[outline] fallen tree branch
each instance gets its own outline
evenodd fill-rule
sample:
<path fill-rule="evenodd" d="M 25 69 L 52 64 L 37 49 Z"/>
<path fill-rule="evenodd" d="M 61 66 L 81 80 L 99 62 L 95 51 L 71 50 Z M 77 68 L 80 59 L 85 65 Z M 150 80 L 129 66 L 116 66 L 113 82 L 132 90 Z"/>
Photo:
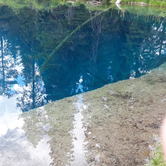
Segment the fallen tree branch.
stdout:
<path fill-rule="evenodd" d="M 59 45 L 53 50 L 44 62 L 40 67 L 40 72 L 42 72 L 43 71 L 45 67 L 48 62 L 54 55 L 61 47 L 67 40 L 79 30 L 85 25 L 89 22 L 96 17 L 109 10 L 111 8 L 107 8 L 109 9 L 106 9 L 101 12 L 90 18 L 80 25 L 74 30 L 64 39 L 63 39 Z"/>

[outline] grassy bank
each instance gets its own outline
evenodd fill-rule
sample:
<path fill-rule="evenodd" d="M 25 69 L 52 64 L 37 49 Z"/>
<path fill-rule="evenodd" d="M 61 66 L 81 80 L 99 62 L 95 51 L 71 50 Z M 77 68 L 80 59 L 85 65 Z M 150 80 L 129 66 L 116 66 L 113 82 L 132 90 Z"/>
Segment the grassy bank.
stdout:
<path fill-rule="evenodd" d="M 41 9 L 51 7 L 56 7 L 60 5 L 68 4 L 67 1 L 68 0 L 21 0 L 23 1 L 18 0 L 12 1 L 14 0 L 0 0 L 0 5 L 3 5 L 11 7 L 13 9 L 19 9 L 25 7 L 33 7 L 37 9 Z"/>
<path fill-rule="evenodd" d="M 122 3 L 129 3 L 133 2 L 140 3 L 141 2 L 146 3 L 151 6 L 162 7 L 166 7 L 166 0 L 122 0 Z"/>
<path fill-rule="evenodd" d="M 146 6 L 130 5 L 124 4 L 122 5 L 121 6 L 121 7 L 123 11 L 127 11 L 134 14 L 147 16 L 150 15 L 156 16 L 159 17 L 166 17 L 166 9 L 161 7 L 162 8 L 154 7 Z"/>
<path fill-rule="evenodd" d="M 21 8 L 28 7 L 32 7 L 40 10 L 41 9 L 48 9 L 56 7 L 60 5 L 74 5 L 74 4 L 78 5 L 83 4 L 87 7 L 93 10 L 102 10 L 106 8 L 108 8 L 108 2 L 110 2 L 110 4 L 113 8 L 115 5 L 116 0 L 99 0 L 102 1 L 102 5 L 90 5 L 89 0 L 77 0 L 79 1 L 73 0 L 20 0 L 22 1 L 18 0 L 0 0 L 0 5 L 3 5 L 11 7 L 13 10 L 17 10 Z M 122 0 L 122 3 L 129 3 L 134 2 L 138 3 L 142 2 L 146 3 L 151 6 L 153 6 L 166 7 L 166 0 L 157 0 L 159 1 L 153 0 Z M 137 6 L 135 5 L 131 5 L 132 8 L 132 6 Z M 126 5 L 126 6 L 130 6 L 130 5 Z M 154 10 L 153 8 L 152 10 Z M 141 10 L 142 12 L 142 9 Z"/>
<path fill-rule="evenodd" d="M 7 6 L 11 8 L 15 11 L 16 11 L 22 8 L 27 7 L 33 8 L 41 10 L 42 9 L 48 9 L 55 8 L 61 5 L 65 5 L 70 6 L 75 5 L 80 6 L 78 5 L 84 4 L 88 9 L 93 10 L 104 10 L 111 7 L 109 6 L 112 6 L 112 8 L 116 8 L 115 2 L 117 1 L 115 0 L 111 0 L 111 3 L 105 3 L 109 1 L 110 0 L 102 0 L 102 5 L 91 5 L 88 0 L 77 0 L 79 1 L 73 0 L 21 0 L 23 1 L 18 0 L 12 1 L 14 0 L 0 0 L 0 5 L 3 6 L 3 5 Z"/>

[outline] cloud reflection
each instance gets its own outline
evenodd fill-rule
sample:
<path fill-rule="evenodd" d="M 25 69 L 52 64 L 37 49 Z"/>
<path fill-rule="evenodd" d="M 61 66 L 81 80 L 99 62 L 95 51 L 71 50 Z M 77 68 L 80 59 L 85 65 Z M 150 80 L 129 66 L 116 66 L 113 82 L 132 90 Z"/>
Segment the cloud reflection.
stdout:
<path fill-rule="evenodd" d="M 0 154 L 1 162 L 2 166 L 32 166 L 34 165 L 47 166 L 51 163 L 51 159 L 49 155 L 50 149 L 49 144 L 47 143 L 49 140 L 49 136 L 45 136 L 39 141 L 37 146 L 35 148 L 29 141 L 28 143 L 27 138 L 23 129 L 22 128 L 24 124 L 24 119 L 20 117 L 22 113 L 21 113 L 20 109 L 16 108 L 17 99 L 17 95 L 8 99 L 7 97 L 0 96 L 0 129 Z"/>

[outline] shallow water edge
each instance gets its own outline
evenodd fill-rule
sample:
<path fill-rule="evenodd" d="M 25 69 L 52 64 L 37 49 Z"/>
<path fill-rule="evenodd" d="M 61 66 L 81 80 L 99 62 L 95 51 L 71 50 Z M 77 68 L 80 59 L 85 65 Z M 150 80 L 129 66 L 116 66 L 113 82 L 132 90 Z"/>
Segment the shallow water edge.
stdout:
<path fill-rule="evenodd" d="M 148 162 L 149 156 L 155 145 L 159 140 L 159 133 L 161 121 L 165 115 L 166 99 L 166 63 L 153 70 L 149 73 L 139 78 L 122 81 L 112 84 L 107 85 L 94 91 L 84 93 L 47 104 L 46 106 L 40 107 L 25 113 L 17 113 L 15 122 L 17 121 L 15 128 L 9 130 L 1 136 L 1 146 L 0 151 L 5 153 L 1 157 L 1 164 L 7 166 L 14 162 L 18 166 L 24 163 L 24 165 L 30 164 L 29 162 L 42 165 L 70 165 L 77 166 L 79 164 L 92 166 L 92 165 L 133 166 L 142 165 Z M 21 151 L 21 158 L 19 156 Z"/>

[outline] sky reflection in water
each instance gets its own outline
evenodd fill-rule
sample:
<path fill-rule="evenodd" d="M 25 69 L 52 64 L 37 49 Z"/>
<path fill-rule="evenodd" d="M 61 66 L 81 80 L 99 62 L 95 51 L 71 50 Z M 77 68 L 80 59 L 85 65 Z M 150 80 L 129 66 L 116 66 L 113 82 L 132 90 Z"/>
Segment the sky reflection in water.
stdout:
<path fill-rule="evenodd" d="M 165 19 L 161 18 L 160 19 L 134 15 L 127 12 L 123 14 L 114 9 L 102 15 L 97 17 L 84 27 L 65 43 L 49 62 L 42 73 L 40 73 L 40 67 L 50 53 L 62 40 L 69 33 L 91 16 L 96 13 L 88 11 L 83 5 L 79 7 L 69 7 L 65 6 L 49 11 L 37 11 L 30 9 L 22 9 L 19 14 L 14 14 L 12 10 L 6 7 L 1 7 L 2 12 L 8 10 L 9 16 L 1 21 L 0 33 L 1 33 L 1 57 L 0 93 L 1 95 L 10 97 L 17 94 L 17 107 L 20 107 L 23 112 L 46 104 L 46 103 L 81 93 L 78 87 L 81 86 L 84 92 L 99 88 L 107 84 L 116 82 L 120 80 L 130 79 L 138 77 L 163 63 L 166 59 L 165 36 Z M 33 80 L 36 76 L 35 82 Z M 81 77 L 81 84 L 79 82 Z M 17 22 L 17 27 L 15 26 Z"/>
<path fill-rule="evenodd" d="M 134 15 L 127 12 L 123 13 L 113 9 L 103 15 L 97 17 L 84 27 L 65 43 L 62 47 L 49 62 L 42 73 L 40 73 L 40 67 L 52 50 L 71 32 L 79 25 L 96 13 L 94 12 L 89 12 L 83 5 L 78 7 L 71 7 L 63 6 L 51 11 L 36 11 L 32 9 L 21 9 L 20 12 L 15 14 L 10 8 L 1 6 L 0 31 L 0 40 L 1 45 L 0 56 L 0 62 L 1 66 L 0 71 L 0 124 L 1 128 L 0 133 L 0 141 L 1 143 L 0 150 L 6 155 L 0 156 L 2 164 L 9 158 L 9 165 L 36 165 L 47 166 L 52 160 L 49 155 L 50 149 L 48 142 L 50 138 L 45 132 L 41 140 L 39 138 L 37 145 L 29 145 L 23 129 L 25 119 L 20 117 L 21 112 L 25 112 L 31 109 L 42 106 L 50 102 L 99 88 L 107 84 L 127 79 L 133 79 L 142 75 L 148 72 L 166 61 L 166 40 L 165 29 L 166 21 L 164 17 L 160 19 Z M 74 132 L 78 132 L 82 117 L 81 112 L 74 116 L 76 127 Z M 3 11 L 7 11 L 9 16 L 2 15 Z M 79 95 L 79 100 L 83 105 L 83 99 Z M 75 107 L 80 110 L 78 103 L 75 103 Z M 82 139 L 81 145 L 83 144 L 84 138 L 80 138 Z M 74 143 L 79 143 L 80 139 Z M 75 153 L 79 149 L 75 149 Z"/>

